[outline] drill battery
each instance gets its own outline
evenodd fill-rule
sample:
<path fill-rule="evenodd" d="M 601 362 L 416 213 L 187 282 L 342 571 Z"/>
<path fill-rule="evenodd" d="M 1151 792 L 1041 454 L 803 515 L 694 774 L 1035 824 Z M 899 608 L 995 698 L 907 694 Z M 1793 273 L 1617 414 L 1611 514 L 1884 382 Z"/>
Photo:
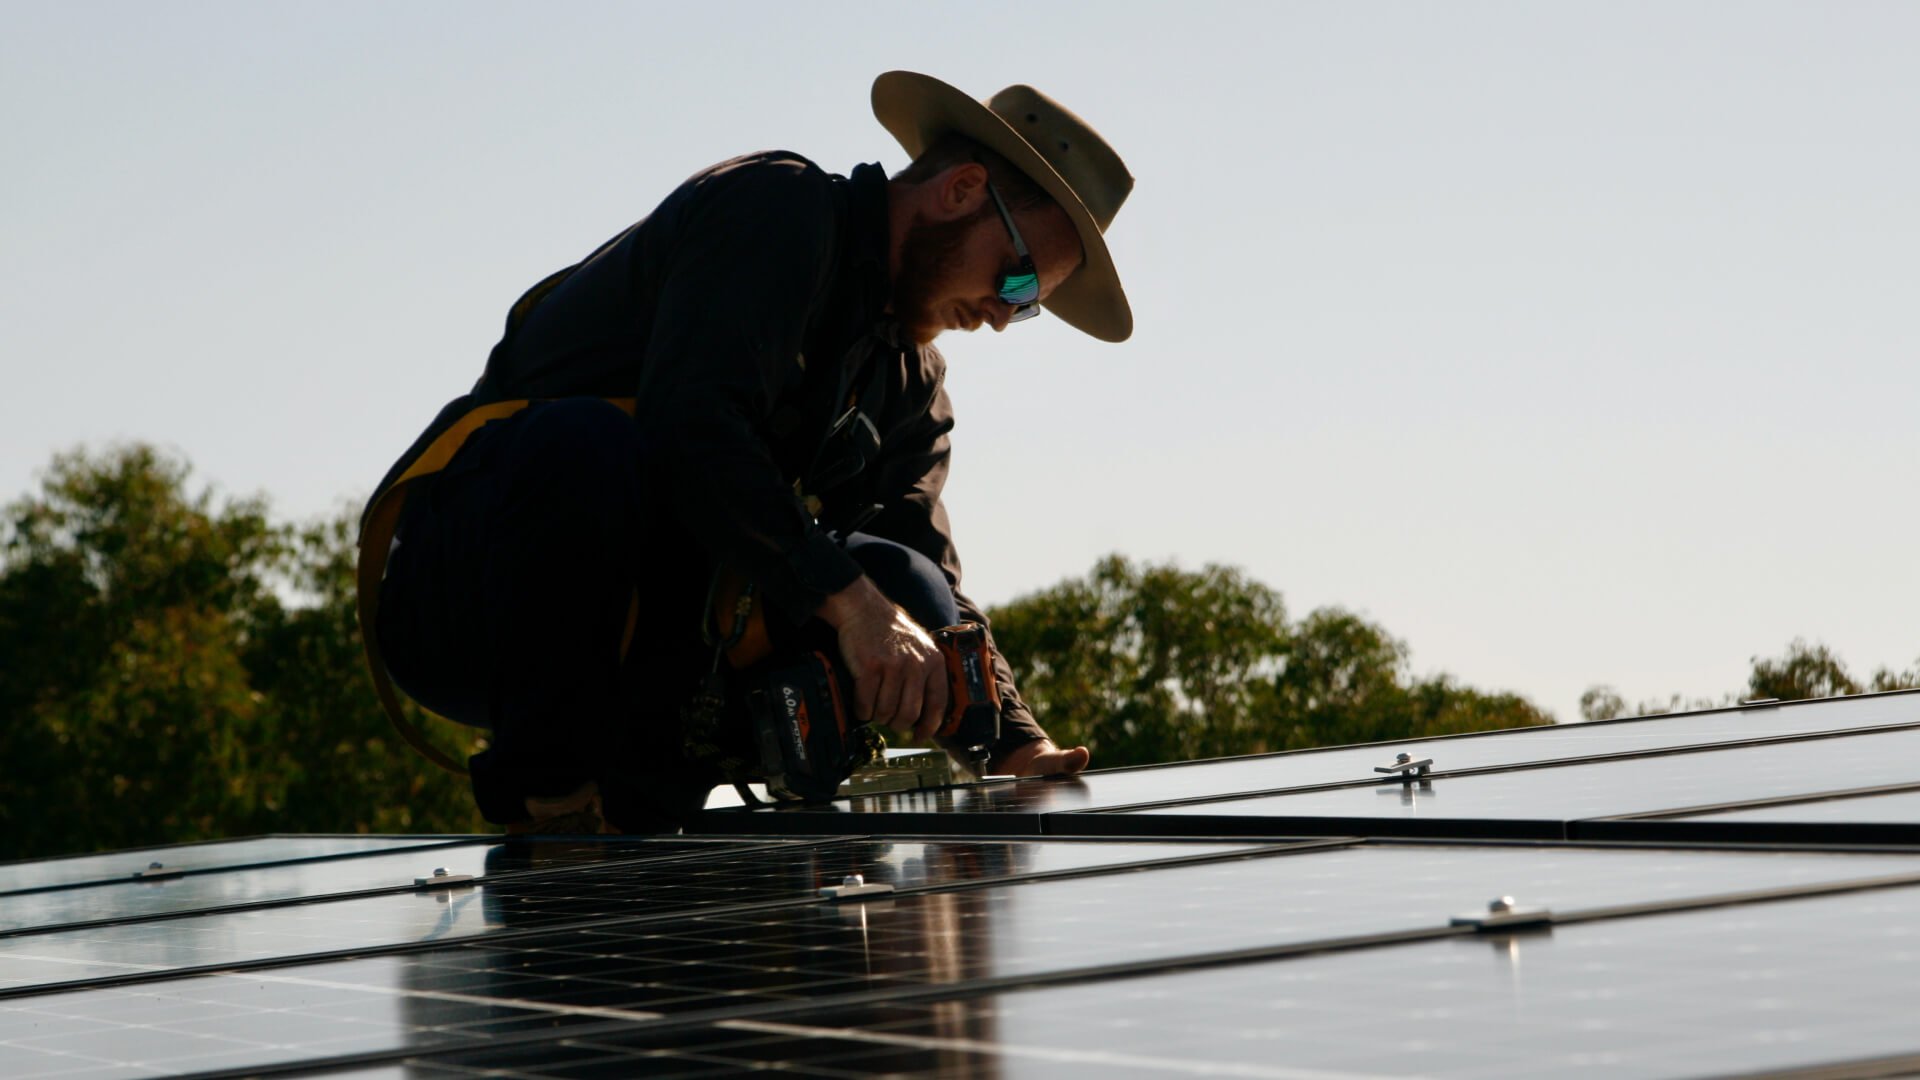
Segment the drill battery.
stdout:
<path fill-rule="evenodd" d="M 836 665 L 825 653 L 815 651 L 788 663 L 770 662 L 761 677 L 752 681 L 747 696 L 763 780 L 775 799 L 816 803 L 831 799 L 842 782 L 873 756 L 866 725 L 855 722 L 842 691 L 843 678 Z"/>

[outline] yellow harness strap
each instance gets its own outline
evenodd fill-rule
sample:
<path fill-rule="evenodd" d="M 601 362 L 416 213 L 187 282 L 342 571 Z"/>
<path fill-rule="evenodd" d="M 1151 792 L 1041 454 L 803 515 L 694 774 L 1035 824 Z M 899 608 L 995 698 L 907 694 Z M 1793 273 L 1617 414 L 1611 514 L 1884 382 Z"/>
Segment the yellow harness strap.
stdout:
<path fill-rule="evenodd" d="M 437 766 L 459 775 L 466 775 L 468 769 L 429 742 L 423 732 L 407 719 L 381 654 L 376 628 L 379 593 L 395 533 L 409 486 L 416 479 L 444 470 L 471 435 L 487 423 L 512 416 L 535 402 L 527 398 L 490 403 L 470 410 L 433 441 L 376 500 L 368 514 L 360 538 L 357 565 L 357 610 L 364 651 L 378 698 L 392 725 L 409 745 Z M 637 589 L 630 601 L 620 652 L 623 659 L 637 625 L 638 599 Z M 605 399 L 633 416 L 635 399 Z"/>

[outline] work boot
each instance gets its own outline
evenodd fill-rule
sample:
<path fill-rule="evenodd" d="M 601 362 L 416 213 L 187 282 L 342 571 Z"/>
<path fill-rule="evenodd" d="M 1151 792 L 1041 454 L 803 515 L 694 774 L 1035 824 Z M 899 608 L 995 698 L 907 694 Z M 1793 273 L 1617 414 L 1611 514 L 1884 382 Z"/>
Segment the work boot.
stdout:
<path fill-rule="evenodd" d="M 510 835 L 546 834 L 551 835 L 573 835 L 620 834 L 620 830 L 608 824 L 604 818 L 598 784 L 589 781 L 570 793 L 562 796 L 527 797 L 524 801 L 529 820 L 506 825 L 505 830 Z"/>

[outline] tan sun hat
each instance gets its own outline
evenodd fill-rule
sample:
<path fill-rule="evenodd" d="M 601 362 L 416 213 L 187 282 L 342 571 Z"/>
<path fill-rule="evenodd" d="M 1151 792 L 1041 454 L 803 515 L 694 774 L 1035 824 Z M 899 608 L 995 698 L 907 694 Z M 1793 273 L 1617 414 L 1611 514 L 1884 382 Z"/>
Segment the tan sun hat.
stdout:
<path fill-rule="evenodd" d="M 872 102 L 876 117 L 914 159 L 948 133 L 960 133 L 998 153 L 1041 186 L 1070 215 L 1084 247 L 1085 263 L 1051 293 L 1042 306 L 1070 325 L 1103 341 L 1120 342 L 1132 334 L 1131 311 L 1102 235 L 1134 186 L 1132 177 L 1114 150 L 1079 117 L 1028 85 L 1010 86 L 982 103 L 936 78 L 908 71 L 888 71 L 873 83 Z"/>

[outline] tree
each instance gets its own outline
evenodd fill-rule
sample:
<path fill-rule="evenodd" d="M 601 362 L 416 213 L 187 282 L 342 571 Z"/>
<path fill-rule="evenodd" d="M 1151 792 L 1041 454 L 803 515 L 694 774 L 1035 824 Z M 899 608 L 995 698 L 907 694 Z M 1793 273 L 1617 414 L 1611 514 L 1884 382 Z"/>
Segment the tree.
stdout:
<path fill-rule="evenodd" d="M 186 464 L 137 444 L 95 456 L 79 452 L 55 456 L 38 495 L 17 500 L 0 513 L 0 751 L 10 765 L 0 779 L 0 858 L 274 831 L 470 830 L 478 825 L 459 780 L 434 775 L 403 748 L 395 752 L 362 670 L 352 605 L 350 519 L 297 530 L 269 522 L 263 498 L 216 501 L 209 490 L 188 494 Z"/>
<path fill-rule="evenodd" d="M 1753 657 L 1747 699 L 1803 700 L 1861 693 L 1861 686 L 1851 678 L 1844 665 L 1825 644 L 1809 646 L 1803 639 L 1795 639 L 1789 646 L 1786 655 L 1777 660 Z"/>
<path fill-rule="evenodd" d="M 1275 670 L 1286 629 L 1280 596 L 1231 568 L 1210 566 L 1191 574 L 1170 566 L 1136 566 L 1118 555 L 1102 559 L 1084 579 L 1073 579 L 991 611 L 997 644 L 1014 665 L 1020 686 L 1041 725 L 1065 745 L 1084 743 L 1095 749 L 1102 765 L 1215 756 L 1258 741 L 1255 701 L 1269 695 L 1261 677 Z"/>
<path fill-rule="evenodd" d="M 1441 676 L 1416 681 L 1407 673 L 1407 648 L 1378 627 L 1339 609 L 1318 610 L 1296 625 L 1288 623 L 1281 595 L 1235 568 L 1211 565 L 1189 572 L 1172 565 L 1135 564 L 1115 554 L 1103 559 L 1088 573 L 992 610 L 996 637 L 1040 723 L 1062 744 L 1086 743 L 1102 766 L 1138 764 L 1546 723 L 1552 718 L 1514 695 L 1480 693 Z"/>
<path fill-rule="evenodd" d="M 1484 692 L 1460 685 L 1446 673 L 1417 679 L 1409 673 L 1409 648 L 1381 628 L 1337 607 L 1317 610 L 1291 630 L 1275 686 L 1274 716 L 1288 725 L 1284 749 L 1394 740 L 1553 723 L 1552 717 L 1515 694 Z"/>

